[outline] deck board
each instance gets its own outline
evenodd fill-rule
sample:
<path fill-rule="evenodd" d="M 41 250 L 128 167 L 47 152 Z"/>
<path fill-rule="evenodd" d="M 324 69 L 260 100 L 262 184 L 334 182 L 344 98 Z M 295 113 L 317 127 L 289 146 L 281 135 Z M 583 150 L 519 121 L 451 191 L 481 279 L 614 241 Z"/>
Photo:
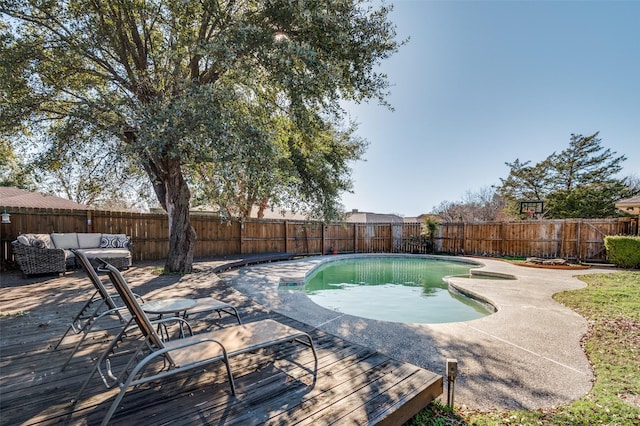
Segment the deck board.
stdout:
<path fill-rule="evenodd" d="M 442 393 L 442 378 L 436 374 L 342 339 L 266 309 L 220 282 L 211 272 L 246 263 L 242 258 L 197 263 L 200 272 L 183 277 L 154 276 L 150 265 L 137 266 L 126 272 L 125 276 L 134 290 L 150 300 L 169 297 L 215 297 L 237 305 L 244 323 L 269 318 L 309 333 L 314 341 L 318 356 L 316 375 L 312 375 L 314 360 L 311 351 L 301 344 L 285 344 L 232 358 L 231 364 L 238 395 L 232 397 L 223 364 L 213 364 L 204 372 L 192 371 L 147 384 L 127 393 L 112 420 L 112 424 L 152 425 L 169 423 L 179 425 L 206 424 L 375 424 L 400 424 Z M 58 350 L 51 349 L 67 327 L 68 322 L 91 294 L 90 285 L 81 271 L 73 271 L 62 277 L 51 276 L 23 278 L 19 274 L 3 273 L 0 285 L 0 381 L 0 423 L 34 425 L 99 423 L 118 391 L 105 389 L 99 377 L 94 377 L 87 389 L 75 404 L 70 403 L 93 366 L 93 360 L 110 339 L 106 332 L 95 332 L 63 373 L 60 369 L 78 336 L 70 336 Z M 235 324 L 232 317 L 193 320 L 197 332 Z M 268 256 L 259 256 L 254 261 L 269 261 Z"/>

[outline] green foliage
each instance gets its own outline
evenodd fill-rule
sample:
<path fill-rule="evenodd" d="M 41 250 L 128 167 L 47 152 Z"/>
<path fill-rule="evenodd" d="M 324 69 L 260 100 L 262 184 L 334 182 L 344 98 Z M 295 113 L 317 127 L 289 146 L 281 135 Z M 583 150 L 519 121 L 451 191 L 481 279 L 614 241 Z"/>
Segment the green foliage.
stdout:
<path fill-rule="evenodd" d="M 50 132 L 43 136 L 41 140 L 46 149 L 32 156 L 29 166 L 39 186 L 48 188 L 49 192 L 60 194 L 71 200 L 96 207 L 129 208 L 143 208 L 152 203 L 148 180 L 141 169 L 137 167 L 130 157 L 123 155 L 113 138 L 108 137 L 88 124 L 73 118 L 59 120 L 50 127 Z"/>
<path fill-rule="evenodd" d="M 348 161 L 357 160 L 363 154 L 366 143 L 355 135 L 355 126 L 342 131 L 328 123 L 318 122 L 316 128 L 309 127 L 305 134 L 298 133 L 294 123 L 285 117 L 279 117 L 274 123 L 275 142 L 258 148 L 247 144 L 238 146 L 235 161 L 224 164 L 213 161 L 197 165 L 192 179 L 195 197 L 201 204 L 213 199 L 228 217 L 236 216 L 247 217 L 253 205 L 276 206 L 293 211 L 305 211 L 315 218 L 337 218 L 341 213 L 341 206 L 330 201 L 339 199 L 340 192 L 351 190 L 351 182 L 343 178 L 349 174 Z"/>
<path fill-rule="evenodd" d="M 609 149 L 604 149 L 601 145 L 601 141 L 596 133 L 589 136 L 571 134 L 569 147 L 559 153 L 553 153 L 544 160 L 534 165 L 530 165 L 530 161 L 522 162 L 518 159 L 511 163 L 506 163 L 510 168 L 509 176 L 501 181 L 499 192 L 507 200 L 509 209 L 512 213 L 516 212 L 520 201 L 541 200 L 545 201 L 545 218 L 599 218 L 616 216 L 615 201 L 635 195 L 637 189 L 632 182 L 614 177 L 622 170 L 622 162 L 626 159 L 624 155 L 618 156 Z"/>
<path fill-rule="evenodd" d="M 126 155 L 147 173 L 159 202 L 170 214 L 169 260 L 184 253 L 183 270 L 189 270 L 195 236 L 188 218 L 191 185 L 199 197 L 224 206 L 239 205 L 255 200 L 287 200 L 328 219 L 340 212 L 339 194 L 351 188 L 349 162 L 360 158 L 367 143 L 356 137 L 353 125 L 342 128 L 346 114 L 339 103 L 343 100 L 385 102 L 389 81 L 374 68 L 398 49 L 394 26 L 387 20 L 390 9 L 383 5 L 373 6 L 363 1 L 294 2 L 287 0 L 237 2 L 210 0 L 184 2 L 176 0 L 99 2 L 84 0 L 45 2 L 33 0 L 6 0 L 1 2 L 0 51 L 1 131 L 11 134 L 28 127 L 35 142 L 45 148 L 63 120 L 77 123 L 96 137 L 85 140 L 86 130 L 74 133 L 75 151 L 97 141 L 116 148 L 108 151 L 113 164 L 118 164 L 118 155 Z"/>
<path fill-rule="evenodd" d="M 33 181 L 29 173 L 29 169 L 16 154 L 14 149 L 10 140 L 2 137 L 0 137 L 0 186 L 9 186 L 29 190 L 34 189 Z"/>
<path fill-rule="evenodd" d="M 425 217 L 422 222 L 420 235 L 416 236 L 411 235 L 407 243 L 411 246 L 414 253 L 435 253 L 435 239 L 436 233 L 439 228 L 439 221 L 432 217 Z"/>
<path fill-rule="evenodd" d="M 465 425 L 467 424 L 462 417 L 458 414 L 449 406 L 443 403 L 438 400 L 434 400 L 424 409 L 406 423 L 405 426 L 448 426 Z"/>
<path fill-rule="evenodd" d="M 608 259 L 617 266 L 623 268 L 640 268 L 640 237 L 624 236 L 605 236 L 604 242 L 607 253 Z"/>
<path fill-rule="evenodd" d="M 509 201 L 516 202 L 530 200 L 540 200 L 544 199 L 547 192 L 547 174 L 549 166 L 548 159 L 531 167 L 530 165 L 531 161 L 521 162 L 518 158 L 512 163 L 504 163 L 511 168 L 509 175 L 506 179 L 501 179 L 502 184 L 499 189 L 500 194 Z"/>
<path fill-rule="evenodd" d="M 19 317 L 27 316 L 30 312 L 28 311 L 18 311 L 14 313 L 4 313 L 0 312 L 0 317 L 10 317 L 14 316 L 18 318 Z"/>
<path fill-rule="evenodd" d="M 425 217 L 421 225 L 421 235 L 432 240 L 435 236 L 435 234 L 439 228 L 439 221 L 432 217 Z"/>

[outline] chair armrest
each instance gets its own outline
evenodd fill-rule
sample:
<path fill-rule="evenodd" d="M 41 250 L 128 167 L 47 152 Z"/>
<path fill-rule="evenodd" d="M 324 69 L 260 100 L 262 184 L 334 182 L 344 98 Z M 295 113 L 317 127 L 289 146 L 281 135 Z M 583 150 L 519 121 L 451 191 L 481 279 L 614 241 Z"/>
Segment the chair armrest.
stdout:
<path fill-rule="evenodd" d="M 48 273 L 54 272 L 63 273 L 66 271 L 66 255 L 64 249 L 46 248 L 38 248 L 31 246 L 27 246 L 16 241 L 12 242 L 14 256 L 23 273 L 27 275 L 31 274 Z"/>
<path fill-rule="evenodd" d="M 12 242 L 13 249 L 14 253 L 22 254 L 45 255 L 49 256 L 53 258 L 65 257 L 64 249 L 50 248 L 40 248 L 31 246 L 27 246 L 21 243 L 20 244 L 17 240 Z"/>

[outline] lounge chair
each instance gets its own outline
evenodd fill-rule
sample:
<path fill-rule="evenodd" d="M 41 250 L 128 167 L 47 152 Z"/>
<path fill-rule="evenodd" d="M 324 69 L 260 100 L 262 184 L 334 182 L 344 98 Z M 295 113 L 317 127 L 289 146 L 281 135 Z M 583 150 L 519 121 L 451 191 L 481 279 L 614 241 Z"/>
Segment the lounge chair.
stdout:
<path fill-rule="evenodd" d="M 106 317 L 115 317 L 118 321 L 117 327 L 121 327 L 131 319 L 120 299 L 120 294 L 110 294 L 86 255 L 79 251 L 74 251 L 76 259 L 86 272 L 96 291 L 75 317 L 59 341 L 55 344 L 54 349 L 58 348 L 70 331 L 82 335 L 62 367 L 63 372 L 88 335 L 99 320 Z M 241 320 L 236 308 L 232 305 L 213 298 L 205 298 L 191 299 L 193 302 L 189 308 L 184 310 L 184 314 L 191 316 L 197 314 L 216 312 L 221 318 L 223 312 L 236 317 L 238 324 L 242 324 Z M 163 302 L 162 298 L 148 303 L 149 308 Z M 139 295 L 134 294 L 143 304 L 143 310 L 146 304 Z"/>
<path fill-rule="evenodd" d="M 76 252 L 76 257 L 81 261 L 80 263 L 85 270 L 95 290 L 90 298 L 75 316 L 66 330 L 53 348 L 57 349 L 71 330 L 76 334 L 84 333 L 86 335 L 91 329 L 97 320 L 103 317 L 112 315 L 118 319 L 121 324 L 129 320 L 124 318 L 121 312 L 123 304 L 115 301 L 121 297 L 117 294 L 110 294 L 107 290 L 104 284 L 96 272 L 90 264 L 88 259 L 84 254 Z M 138 295 L 134 294 L 143 304 L 144 300 Z"/>
<path fill-rule="evenodd" d="M 155 327 L 131 291 L 119 270 L 113 266 L 105 263 L 104 268 L 109 274 L 115 287 L 132 317 L 130 322 L 135 322 L 142 335 L 141 340 L 126 365 L 121 365 L 121 371 L 117 376 L 112 369 L 111 358 L 116 347 L 120 345 L 126 326 L 114 339 L 98 360 L 94 368 L 83 384 L 78 394 L 76 402 L 97 371 L 108 389 L 116 385 L 121 389 L 101 423 L 106 426 L 128 389 L 147 382 L 160 380 L 166 376 L 205 366 L 221 360 L 225 365 L 232 394 L 237 394 L 229 361 L 233 356 L 288 342 L 299 342 L 312 350 L 315 361 L 313 370 L 314 380 L 317 373 L 318 358 L 311 338 L 308 334 L 270 319 L 225 328 L 170 341 L 163 341 L 157 332 Z M 152 368 L 151 364 L 155 365 L 157 369 Z"/>

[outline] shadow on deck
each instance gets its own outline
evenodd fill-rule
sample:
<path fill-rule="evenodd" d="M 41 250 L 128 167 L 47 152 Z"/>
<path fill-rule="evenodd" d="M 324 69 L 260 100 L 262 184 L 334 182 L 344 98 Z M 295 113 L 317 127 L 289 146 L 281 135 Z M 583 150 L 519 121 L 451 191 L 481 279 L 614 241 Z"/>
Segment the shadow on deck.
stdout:
<path fill-rule="evenodd" d="M 130 285 L 147 300 L 172 297 L 214 297 L 236 305 L 244 322 L 270 318 L 309 333 L 313 339 L 318 353 L 318 367 L 315 379 L 308 371 L 314 359 L 308 350 L 296 345 L 284 345 L 231 358 L 231 365 L 237 388 L 237 397 L 231 395 L 223 365 L 212 365 L 205 371 L 179 375 L 145 385 L 127 394 L 112 420 L 112 424 L 295 424 L 401 424 L 442 393 L 442 377 L 419 367 L 401 362 L 362 346 L 354 344 L 269 310 L 219 281 L 214 272 L 253 263 L 284 259 L 284 255 L 270 257 L 261 255 L 240 258 L 202 259 L 194 263 L 195 273 L 184 276 L 161 276 L 153 273 L 159 264 L 138 264 L 124 273 Z M 62 277 L 52 276 L 22 278 L 19 273 L 3 272 L 0 284 L 0 418 L 2 424 L 98 424 L 118 391 L 106 389 L 97 377 L 75 406 L 70 403 L 93 365 L 92 361 L 109 340 L 107 332 L 95 332 L 64 373 L 59 370 L 74 343 L 72 337 L 58 350 L 51 349 L 66 328 L 68 322 L 90 295 L 92 287 L 82 271 L 72 271 Z M 234 318 L 213 316 L 193 323 L 197 331 L 235 324 Z"/>

